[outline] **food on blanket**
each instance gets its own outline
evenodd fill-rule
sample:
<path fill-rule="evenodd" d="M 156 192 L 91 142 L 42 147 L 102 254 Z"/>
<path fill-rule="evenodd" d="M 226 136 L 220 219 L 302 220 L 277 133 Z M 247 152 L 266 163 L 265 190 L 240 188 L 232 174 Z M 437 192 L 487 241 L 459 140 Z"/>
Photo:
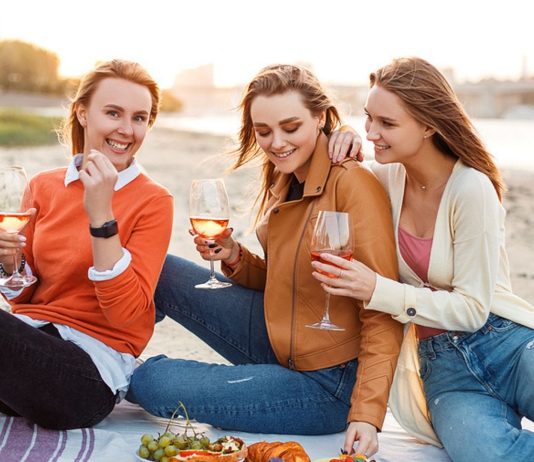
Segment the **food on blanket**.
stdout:
<path fill-rule="evenodd" d="M 345 454 L 341 454 L 335 458 L 330 459 L 329 462 L 375 462 L 370 460 L 363 454 L 359 453 L 357 454 L 350 454 L 352 455 Z"/>
<path fill-rule="evenodd" d="M 170 462 L 236 462 L 244 460 L 247 455 L 247 448 L 245 444 L 241 439 L 229 436 L 225 436 L 208 445 L 208 449 L 202 450 L 180 450 L 177 456 L 170 458 Z"/>
<path fill-rule="evenodd" d="M 189 419 L 185 406 L 181 403 L 171 417 L 163 434 L 158 434 L 157 438 L 149 434 L 142 434 L 141 439 L 141 444 L 137 452 L 138 456 L 145 460 L 164 462 L 237 462 L 245 459 L 247 454 L 247 448 L 244 442 L 238 438 L 227 436 L 222 437 L 213 442 L 204 434 L 196 432 Z M 186 419 L 184 432 L 180 434 L 173 433 L 170 429 L 176 414 L 182 408 Z"/>
<path fill-rule="evenodd" d="M 248 447 L 248 451 L 247 462 L 278 462 L 277 459 L 281 459 L 285 462 L 310 462 L 310 458 L 299 443 L 291 441 L 283 443 L 281 442 L 261 442 L 255 443 Z"/>

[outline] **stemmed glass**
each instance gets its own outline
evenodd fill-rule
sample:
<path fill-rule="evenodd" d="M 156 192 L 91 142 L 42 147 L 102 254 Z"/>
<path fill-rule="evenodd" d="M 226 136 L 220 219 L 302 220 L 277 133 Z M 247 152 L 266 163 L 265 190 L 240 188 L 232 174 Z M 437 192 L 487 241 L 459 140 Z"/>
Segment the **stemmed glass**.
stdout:
<path fill-rule="evenodd" d="M 312 261 L 321 261 L 320 254 L 325 253 L 336 255 L 348 260 L 352 258 L 352 250 L 350 240 L 349 214 L 344 212 L 324 211 L 320 211 L 318 217 L 314 230 L 311 245 L 311 255 Z M 343 327 L 337 325 L 331 321 L 329 316 L 330 298 L 330 294 L 326 292 L 325 306 L 322 319 L 318 322 L 306 325 L 306 327 L 324 330 L 345 331 Z M 318 270 L 323 274 L 331 278 L 338 278 L 339 274 L 333 274 Z"/>
<path fill-rule="evenodd" d="M 192 181 L 189 198 L 189 207 L 190 221 L 194 231 L 209 243 L 213 243 L 216 237 L 220 235 L 227 228 L 229 221 L 229 202 L 223 179 L 200 179 Z M 219 281 L 215 275 L 213 258 L 210 258 L 210 278 L 204 283 L 195 285 L 195 288 L 206 289 L 216 289 L 228 287 L 232 285 L 231 283 Z"/>
<path fill-rule="evenodd" d="M 26 173 L 23 167 L 17 166 L 0 169 L 0 230 L 10 233 L 17 234 L 25 227 L 30 220 L 32 214 L 30 210 L 31 202 L 30 191 L 28 187 L 28 181 Z M 19 269 L 19 251 L 13 257 L 13 273 L 9 276 L 0 278 L 0 286 L 15 290 L 19 290 L 36 282 L 37 278 L 32 275 L 20 274 Z"/>

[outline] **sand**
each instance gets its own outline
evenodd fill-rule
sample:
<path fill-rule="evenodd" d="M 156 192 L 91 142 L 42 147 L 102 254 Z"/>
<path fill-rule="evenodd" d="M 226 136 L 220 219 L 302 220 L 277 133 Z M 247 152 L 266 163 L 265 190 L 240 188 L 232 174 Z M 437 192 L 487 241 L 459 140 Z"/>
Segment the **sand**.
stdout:
<path fill-rule="evenodd" d="M 207 266 L 197 255 L 188 232 L 189 224 L 187 212 L 188 190 L 191 179 L 224 176 L 232 206 L 231 224 L 238 239 L 253 249 L 259 250 L 254 234 L 250 232 L 251 210 L 254 197 L 254 183 L 258 177 L 256 168 L 248 168 L 225 175 L 225 170 L 231 163 L 231 158 L 226 154 L 232 147 L 231 139 L 223 137 L 155 128 L 148 136 L 142 149 L 138 154 L 138 160 L 150 176 L 168 188 L 175 196 L 175 215 L 173 237 L 168 252 L 188 258 Z M 508 189 L 504 204 L 507 211 L 507 247 L 510 260 L 512 283 L 517 294 L 534 304 L 534 193 L 534 171 L 514 170 L 503 170 Z M 220 356 L 175 322 L 167 319 L 157 325 L 153 336 L 143 355 L 150 356 L 162 353 L 172 356 L 215 362 L 226 362 Z M 66 165 L 70 156 L 67 148 L 57 145 L 26 148 L 0 148 L 0 166 L 23 165 L 30 176 L 43 169 Z"/>

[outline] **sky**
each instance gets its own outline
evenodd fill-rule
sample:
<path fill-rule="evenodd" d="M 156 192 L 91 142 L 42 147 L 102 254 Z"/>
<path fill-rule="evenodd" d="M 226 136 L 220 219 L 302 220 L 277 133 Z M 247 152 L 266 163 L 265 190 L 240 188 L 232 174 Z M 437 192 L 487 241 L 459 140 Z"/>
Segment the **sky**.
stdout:
<path fill-rule="evenodd" d="M 457 81 L 475 81 L 482 78 L 517 79 L 524 73 L 534 76 L 534 2 L 520 0 L 433 0 L 238 0 L 10 0 L 2 2 L 0 13 L 0 40 L 17 39 L 31 42 L 56 53 L 61 60 L 60 73 L 64 76 L 77 76 L 92 68 L 97 61 L 119 57 L 141 62 L 164 88 L 172 87 L 176 74 L 182 70 L 210 63 L 215 65 L 215 82 L 219 87 L 245 83 L 263 66 L 279 62 L 310 64 L 321 81 L 330 83 L 365 84 L 369 73 L 398 56 L 420 56 L 442 69 L 453 67 Z"/>

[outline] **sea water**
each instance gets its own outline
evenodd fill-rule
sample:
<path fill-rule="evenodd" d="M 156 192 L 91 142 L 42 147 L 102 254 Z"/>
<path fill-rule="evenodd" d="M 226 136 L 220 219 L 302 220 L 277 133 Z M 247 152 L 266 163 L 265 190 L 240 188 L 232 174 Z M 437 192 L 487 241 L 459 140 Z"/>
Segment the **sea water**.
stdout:
<path fill-rule="evenodd" d="M 534 120 L 522 119 L 474 119 L 473 123 L 489 150 L 495 158 L 498 165 L 502 167 L 534 170 Z M 156 125 L 160 127 L 235 137 L 239 131 L 240 120 L 237 115 L 208 115 L 200 117 L 195 117 L 161 114 L 158 118 Z M 364 117 L 351 117 L 343 121 L 354 127 L 364 139 L 363 148 L 366 155 L 373 155 L 373 144 L 365 140 Z"/>

